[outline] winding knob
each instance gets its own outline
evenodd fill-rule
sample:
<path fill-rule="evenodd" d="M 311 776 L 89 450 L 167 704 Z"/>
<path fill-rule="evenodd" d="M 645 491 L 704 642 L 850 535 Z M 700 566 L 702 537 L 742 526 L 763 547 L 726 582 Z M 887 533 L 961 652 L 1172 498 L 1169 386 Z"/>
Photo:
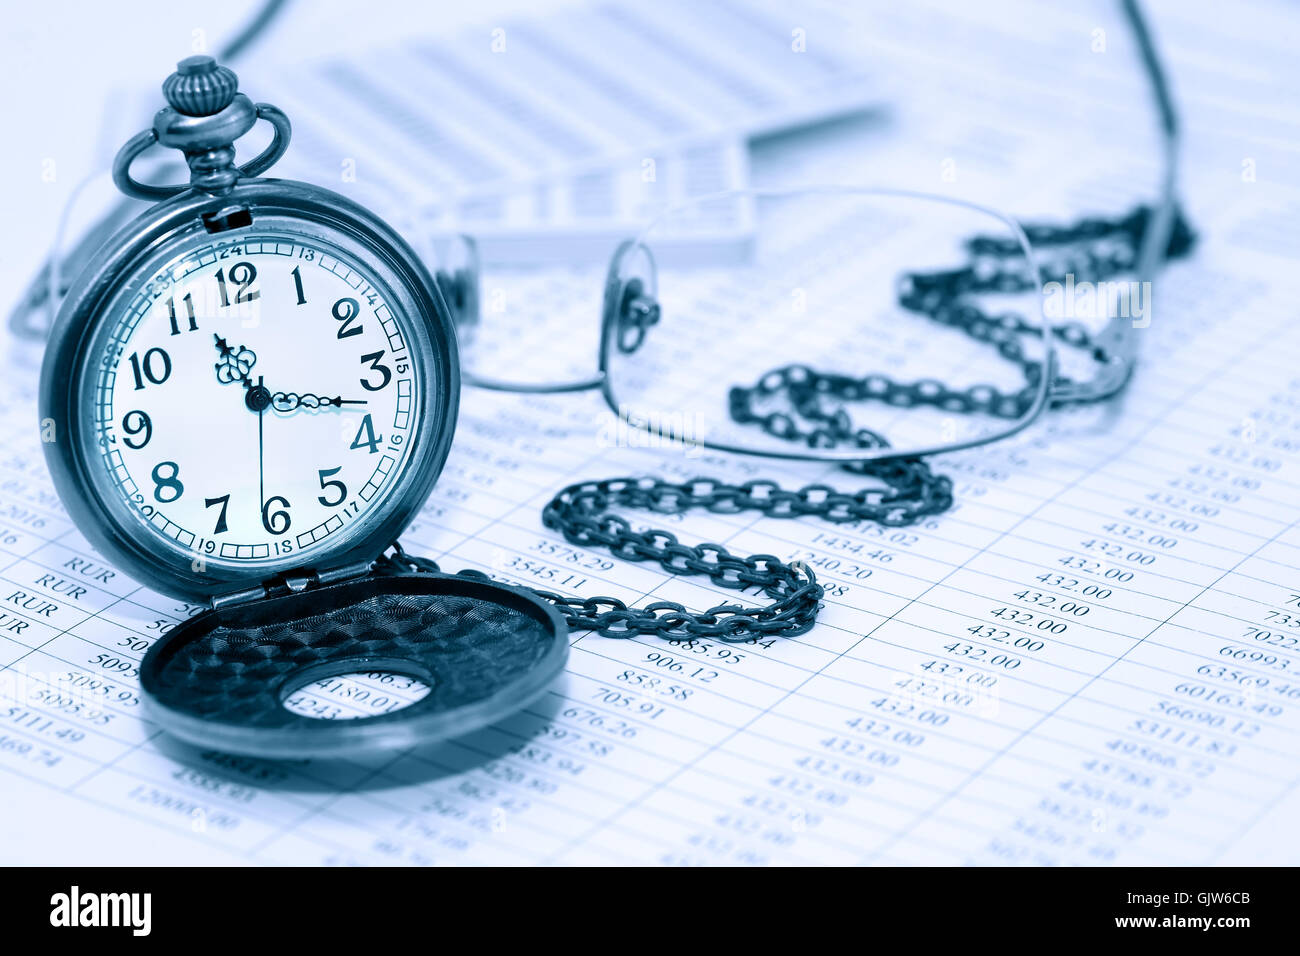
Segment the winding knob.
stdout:
<path fill-rule="evenodd" d="M 235 73 L 227 67 L 221 66 L 211 57 L 206 55 L 195 55 L 180 61 L 177 66 L 177 71 L 169 76 L 162 85 L 162 90 L 167 101 L 174 110 L 187 116 L 208 116 L 218 113 L 232 103 L 238 90 L 238 79 Z"/>

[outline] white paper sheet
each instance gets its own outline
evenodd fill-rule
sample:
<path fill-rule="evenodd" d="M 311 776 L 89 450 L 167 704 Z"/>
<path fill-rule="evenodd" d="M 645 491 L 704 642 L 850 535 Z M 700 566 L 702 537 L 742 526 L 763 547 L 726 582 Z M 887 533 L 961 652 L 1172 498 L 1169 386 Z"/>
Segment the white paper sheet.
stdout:
<path fill-rule="evenodd" d="M 193 610 L 137 588 L 90 552 L 57 503 L 42 466 L 28 371 L 8 375 L 0 476 L 0 761 L 5 797 L 0 858 L 25 862 L 494 863 L 1211 863 L 1233 856 L 1245 834 L 1267 816 L 1275 862 L 1295 862 L 1295 815 L 1270 813 L 1295 792 L 1300 716 L 1300 387 L 1293 230 L 1285 225 L 1300 201 L 1276 140 L 1249 132 L 1227 145 L 1214 136 L 1251 66 L 1235 51 L 1231 70 L 1198 54 L 1189 25 L 1167 10 L 1166 40 L 1189 125 L 1184 193 L 1203 242 L 1196 257 L 1166 272 L 1139 373 L 1126 399 L 1109 413 L 1056 414 L 1019 441 L 937 461 L 956 481 L 957 508 L 902 531 L 742 516 L 692 515 L 672 524 L 681 538 L 809 561 L 832 591 L 815 630 L 768 646 L 675 645 L 574 634 L 568 673 L 540 701 L 495 727 L 430 750 L 329 766 L 234 759 L 176 746 L 140 717 L 132 668 L 152 639 Z M 503 579 L 576 593 L 709 605 L 735 595 L 571 546 L 539 525 L 540 506 L 569 481 L 629 473 L 854 484 L 836 471 L 609 446 L 594 395 L 522 400 L 468 391 L 449 468 L 404 541 L 449 568 L 478 567 Z M 1122 209 L 1151 179 L 1129 151 L 1076 150 L 1069 165 L 962 131 L 987 88 L 932 138 L 951 144 L 964 183 L 1037 217 Z M 542 281 L 501 277 L 507 321 L 528 322 L 512 301 L 571 329 L 592 321 L 593 273 L 572 273 Z M 811 155 L 808 169 L 892 168 L 889 152 L 872 153 L 872 133 L 851 157 Z M 1095 104 L 1109 122 L 1143 116 L 1144 102 L 1121 94 Z M 569 361 L 567 337 L 535 361 Z M 88 702 L 70 691 L 96 683 L 108 690 Z M 1241 157 L 1256 159 L 1257 179 L 1243 180 Z"/>

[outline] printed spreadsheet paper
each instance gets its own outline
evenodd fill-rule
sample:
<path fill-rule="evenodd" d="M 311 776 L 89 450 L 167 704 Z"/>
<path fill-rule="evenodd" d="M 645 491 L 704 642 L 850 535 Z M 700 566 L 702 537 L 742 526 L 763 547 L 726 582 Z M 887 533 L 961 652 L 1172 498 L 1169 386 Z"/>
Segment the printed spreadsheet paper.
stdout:
<path fill-rule="evenodd" d="M 1257 140 L 1262 176 L 1245 188 L 1221 130 L 1232 126 L 1218 59 L 1192 51 L 1178 59 L 1189 120 L 1188 206 L 1204 240 L 1197 258 L 1167 271 L 1132 391 L 1111 410 L 1055 415 L 1020 441 L 936 461 L 955 480 L 957 507 L 910 529 L 732 515 L 653 516 L 685 539 L 808 561 L 829 591 L 818 626 L 799 638 L 730 646 L 574 634 L 568 671 L 540 700 L 490 729 L 426 750 L 338 763 L 257 761 L 181 747 L 141 717 L 134 669 L 150 642 L 194 610 L 137 587 L 91 552 L 62 510 L 44 472 L 34 410 L 34 357 L 9 344 L 0 464 L 0 837 L 0 859 L 17 862 L 351 864 L 559 863 L 1108 864 L 1212 863 L 1230 857 L 1243 835 L 1295 793 L 1300 715 L 1300 331 L 1294 320 L 1296 242 L 1283 217 L 1299 208 L 1293 159 Z M 448 568 L 475 567 L 506 580 L 568 592 L 705 607 L 735 594 L 570 545 L 539 525 L 540 506 L 570 481 L 630 474 L 853 485 L 843 472 L 619 446 L 594 395 L 522 399 L 467 390 L 452 458 L 428 505 L 403 540 Z M 1078 154 L 1073 170 L 1016 165 L 958 119 L 930 135 L 957 151 L 965 189 L 1013 179 L 1000 198 L 1022 213 L 1116 207 L 1114 169 Z M 521 328 L 546 315 L 574 330 L 591 321 L 593 271 L 537 280 L 498 278 Z M 1146 104 L 1117 95 L 1094 105 L 1112 125 L 1136 120 Z M 557 336 L 550 350 L 512 359 L 539 367 L 573 361 L 571 341 Z M 1295 818 L 1285 816 L 1269 835 L 1281 859 L 1294 862 Z M 967 86 L 973 116 L 978 99 L 1001 91 Z M 1056 190 L 1028 196 L 1034 180 Z"/>

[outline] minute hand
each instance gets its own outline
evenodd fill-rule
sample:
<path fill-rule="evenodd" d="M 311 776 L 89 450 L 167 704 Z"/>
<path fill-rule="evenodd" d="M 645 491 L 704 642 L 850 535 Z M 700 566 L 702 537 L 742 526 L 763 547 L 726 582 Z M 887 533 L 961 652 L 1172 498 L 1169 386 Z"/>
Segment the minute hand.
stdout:
<path fill-rule="evenodd" d="M 311 393 L 296 393 L 280 391 L 274 393 L 271 397 L 271 405 L 276 411 L 283 412 L 293 411 L 299 408 L 341 407 L 345 405 L 364 405 L 368 403 L 364 400 L 347 400 L 338 396 L 332 397 L 324 397 Z"/>

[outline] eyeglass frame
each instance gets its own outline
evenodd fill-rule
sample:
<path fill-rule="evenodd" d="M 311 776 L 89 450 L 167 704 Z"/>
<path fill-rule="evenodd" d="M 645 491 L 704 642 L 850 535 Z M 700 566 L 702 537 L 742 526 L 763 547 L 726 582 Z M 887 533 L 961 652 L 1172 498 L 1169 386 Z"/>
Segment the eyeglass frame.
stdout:
<path fill-rule="evenodd" d="M 1041 275 L 1033 249 L 1021 225 L 996 209 L 938 194 L 869 186 L 819 184 L 802 187 L 731 190 L 696 197 L 663 210 L 637 237 L 626 240 L 615 249 L 605 276 L 597 373 L 582 379 L 556 383 L 512 383 L 462 371 L 465 384 L 489 390 L 521 394 L 559 394 L 599 389 L 610 411 L 635 428 L 650 432 L 662 427 L 627 416 L 614 395 L 608 360 L 621 324 L 632 321 L 631 310 L 658 309 L 653 293 L 656 279 L 653 254 L 643 238 L 662 219 L 692 205 L 738 197 L 781 198 L 799 194 L 836 194 L 913 199 L 953 205 L 990 216 L 1002 222 L 1020 245 L 1033 275 Z M 768 450 L 693 437 L 694 444 L 717 451 L 783 460 L 838 462 L 879 462 L 960 451 L 1009 438 L 1032 425 L 1045 410 L 1059 404 L 1104 401 L 1125 389 L 1136 366 L 1138 348 L 1136 330 L 1150 325 L 1149 315 L 1142 322 L 1114 313 L 1092 340 L 1106 358 L 1091 379 L 1081 382 L 1056 380 L 1057 361 L 1050 324 L 1043 315 L 1044 367 L 1029 408 L 1018 420 L 999 432 L 959 442 L 916 448 Z M 1163 262 L 1174 224 L 1180 135 L 1178 120 L 1166 76 L 1137 0 L 1119 0 L 1125 18 L 1138 44 L 1141 64 L 1150 84 L 1157 111 L 1163 161 L 1159 200 L 1142 238 L 1135 270 L 1140 282 L 1151 283 Z M 453 274 L 439 272 L 438 279 L 458 325 L 463 330 L 478 324 L 478 263 L 476 247 L 471 237 L 462 237 L 469 265 Z M 635 249 L 643 250 L 652 273 L 644 277 L 624 277 L 622 268 L 626 258 Z M 648 278 L 653 294 L 645 293 Z"/>

